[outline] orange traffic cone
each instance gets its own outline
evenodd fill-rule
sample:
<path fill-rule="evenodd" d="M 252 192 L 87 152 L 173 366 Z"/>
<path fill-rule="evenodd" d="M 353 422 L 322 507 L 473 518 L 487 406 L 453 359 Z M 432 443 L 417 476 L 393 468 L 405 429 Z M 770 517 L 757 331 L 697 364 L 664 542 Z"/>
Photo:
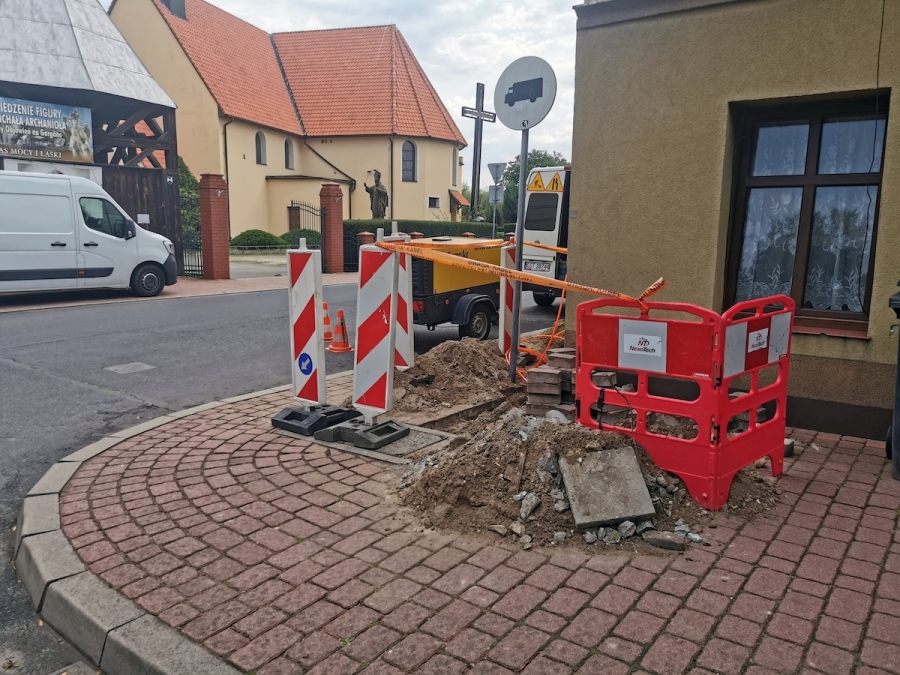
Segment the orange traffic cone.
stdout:
<path fill-rule="evenodd" d="M 328 351 L 340 353 L 349 352 L 353 351 L 348 339 L 343 309 L 338 310 L 336 328 L 333 341 L 331 345 L 327 347 Z"/>
<path fill-rule="evenodd" d="M 332 329 L 329 312 L 328 303 L 323 301 L 324 321 L 324 343 L 331 343 L 333 339 Z"/>

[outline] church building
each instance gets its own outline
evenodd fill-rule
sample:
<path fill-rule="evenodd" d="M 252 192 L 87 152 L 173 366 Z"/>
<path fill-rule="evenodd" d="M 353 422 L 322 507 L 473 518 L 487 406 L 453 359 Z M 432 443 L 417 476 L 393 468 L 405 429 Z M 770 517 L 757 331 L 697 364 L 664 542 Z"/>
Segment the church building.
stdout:
<path fill-rule="evenodd" d="M 293 202 L 317 203 L 322 182 L 336 182 L 342 186 L 344 219 L 372 218 L 370 189 L 381 174 L 375 201 L 391 219 L 456 220 L 462 198 L 459 153 L 465 140 L 396 25 L 270 34 L 202 0 L 114 0 L 109 12 L 112 19 L 155 79 L 176 103 L 180 154 L 195 177 L 205 173 L 223 174 L 229 186 L 229 213 L 231 236 L 255 227 L 279 235 L 289 230 L 289 213 Z"/>

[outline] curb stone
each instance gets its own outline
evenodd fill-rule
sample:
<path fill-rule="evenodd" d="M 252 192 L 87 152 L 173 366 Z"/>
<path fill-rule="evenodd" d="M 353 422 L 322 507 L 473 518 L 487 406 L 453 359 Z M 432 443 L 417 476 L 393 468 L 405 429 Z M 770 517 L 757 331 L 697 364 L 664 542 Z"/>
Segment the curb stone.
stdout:
<path fill-rule="evenodd" d="M 86 568 L 61 530 L 59 511 L 59 494 L 83 463 L 133 436 L 185 417 L 236 402 L 290 390 L 289 384 L 222 400 L 218 400 L 162 416 L 107 436 L 72 453 L 51 466 L 27 494 L 18 515 L 13 557 L 17 572 L 36 610 L 42 618 L 107 675 L 239 675 L 239 671 L 156 618 L 148 615 L 135 604 L 110 587 Z M 326 376 L 328 380 L 347 375 L 346 371 Z"/>

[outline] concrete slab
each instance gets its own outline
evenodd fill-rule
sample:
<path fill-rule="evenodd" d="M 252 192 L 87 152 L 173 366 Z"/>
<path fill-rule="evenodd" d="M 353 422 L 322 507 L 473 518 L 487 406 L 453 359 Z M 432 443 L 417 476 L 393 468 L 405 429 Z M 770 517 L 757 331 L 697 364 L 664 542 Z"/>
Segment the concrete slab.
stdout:
<path fill-rule="evenodd" d="M 221 401 L 214 401 L 212 402 L 193 407 L 180 411 L 168 414 L 167 416 L 173 419 L 180 419 L 197 413 L 202 412 L 220 407 L 227 404 Z"/>
<path fill-rule="evenodd" d="M 140 607 L 110 587 L 89 571 L 52 583 L 47 590 L 41 613 L 42 618 L 95 664 L 100 663 L 107 635 L 110 631 L 146 614 Z"/>
<path fill-rule="evenodd" d="M 81 462 L 68 462 L 60 463 L 58 462 L 50 467 L 50 468 L 27 494 L 27 496 L 31 496 L 51 494 L 58 494 L 78 469 L 81 465 Z"/>
<path fill-rule="evenodd" d="M 28 537 L 23 540 L 15 560 L 17 572 L 37 611 L 41 612 L 47 586 L 54 582 L 86 571 L 86 567 L 77 556 L 74 550 L 61 531 L 58 530 Z"/>
<path fill-rule="evenodd" d="M 82 462 L 87 461 L 98 455 L 122 441 L 124 439 L 109 437 L 105 437 L 63 458 L 60 462 Z"/>
<path fill-rule="evenodd" d="M 28 497 L 24 500 L 18 516 L 13 556 L 15 560 L 22 540 L 26 537 L 47 532 L 55 531 L 61 529 L 59 507 L 59 499 L 57 495 L 41 495 L 32 497 Z"/>
<path fill-rule="evenodd" d="M 152 616 L 145 615 L 109 633 L 100 665 L 103 672 L 110 675 L 239 675 L 239 671 Z"/>
<path fill-rule="evenodd" d="M 624 447 L 586 454 L 580 461 L 560 457 L 559 464 L 571 507 L 576 527 L 584 528 L 617 523 L 627 520 L 641 520 L 656 514 L 633 448 Z"/>

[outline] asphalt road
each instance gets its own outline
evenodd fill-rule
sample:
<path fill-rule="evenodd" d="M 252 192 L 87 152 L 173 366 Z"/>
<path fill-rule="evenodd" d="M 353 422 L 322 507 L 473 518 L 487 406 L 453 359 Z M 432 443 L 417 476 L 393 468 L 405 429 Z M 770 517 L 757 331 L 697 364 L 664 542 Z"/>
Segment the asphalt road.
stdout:
<path fill-rule="evenodd" d="M 287 299 L 284 290 L 255 293 L 95 305 L 0 314 L 0 554 L 4 562 L 0 569 L 0 664 L 12 659 L 17 675 L 48 675 L 82 658 L 47 626 L 41 626 L 11 564 L 13 528 L 22 498 L 53 462 L 103 436 L 174 410 L 289 383 L 289 341 Z M 355 345 L 356 286 L 325 286 L 324 293 L 334 316 L 338 308 L 345 309 L 351 341 Z M 523 308 L 523 332 L 551 326 L 558 307 L 538 308 L 526 293 Z M 414 333 L 418 353 L 459 335 L 456 326 L 440 327 L 433 331 L 417 326 Z M 327 354 L 327 372 L 335 373 L 352 369 L 352 354 Z M 154 368 L 121 375 L 106 368 L 138 362 Z"/>

